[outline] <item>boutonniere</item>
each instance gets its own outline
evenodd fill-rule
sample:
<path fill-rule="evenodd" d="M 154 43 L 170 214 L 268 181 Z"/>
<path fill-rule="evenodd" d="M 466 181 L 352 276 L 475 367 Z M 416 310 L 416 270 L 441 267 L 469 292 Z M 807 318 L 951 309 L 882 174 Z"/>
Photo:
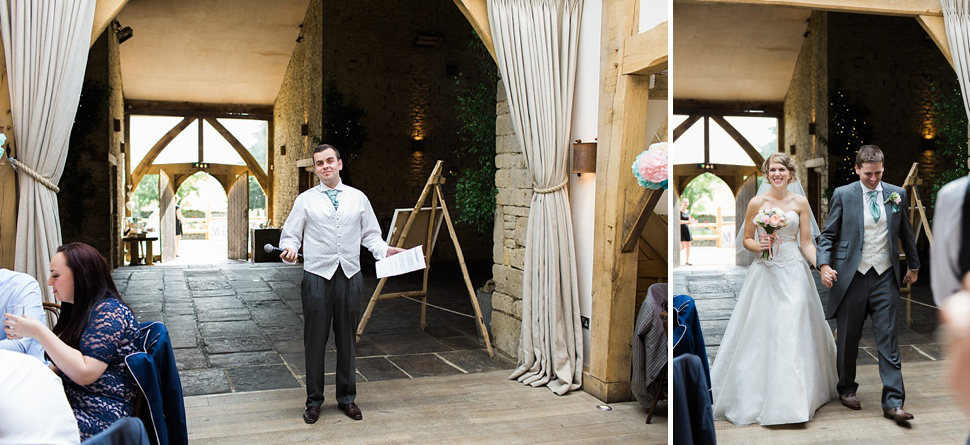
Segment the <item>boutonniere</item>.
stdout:
<path fill-rule="evenodd" d="M 899 194 L 893 191 L 889 196 L 884 202 L 884 204 L 892 202 L 892 211 L 895 213 L 899 211 L 899 205 L 901 201 L 901 198 Z"/>

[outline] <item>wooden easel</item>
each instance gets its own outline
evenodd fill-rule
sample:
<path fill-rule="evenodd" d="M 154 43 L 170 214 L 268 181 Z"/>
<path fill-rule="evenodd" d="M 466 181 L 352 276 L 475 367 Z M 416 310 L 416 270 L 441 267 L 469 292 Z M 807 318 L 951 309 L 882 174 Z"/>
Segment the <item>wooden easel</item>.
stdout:
<path fill-rule="evenodd" d="M 467 290 L 475 313 L 475 317 L 484 338 L 487 351 L 490 357 L 495 357 L 481 311 L 467 269 L 461 248 L 440 186 L 445 181 L 441 176 L 444 161 L 438 160 L 422 192 L 408 218 L 406 224 L 394 243 L 394 247 L 402 247 L 415 220 L 430 192 L 431 196 L 431 216 L 426 241 L 424 248 L 426 266 L 424 270 L 423 285 L 421 290 L 389 293 L 385 294 L 381 293 L 388 277 L 381 278 L 360 321 L 356 334 L 356 340 L 359 341 L 378 300 L 406 297 L 422 297 L 422 307 L 420 325 L 423 331 L 426 326 L 427 292 L 428 274 L 430 267 L 431 248 L 433 244 L 435 212 L 439 204 L 456 251 Z"/>
<path fill-rule="evenodd" d="M 914 233 L 914 239 L 918 240 L 920 235 L 924 229 L 931 248 L 933 244 L 933 237 L 926 215 L 924 206 L 918 192 L 918 186 L 922 184 L 922 180 L 918 176 L 918 162 L 913 164 L 903 184 L 903 187 L 909 197 L 909 217 Z M 905 284 L 900 290 L 901 297 L 906 300 L 906 316 L 907 326 L 912 326 L 911 308 L 912 304 L 911 289 L 911 284 Z M 901 264 L 906 264 L 905 251 L 900 256 Z"/>

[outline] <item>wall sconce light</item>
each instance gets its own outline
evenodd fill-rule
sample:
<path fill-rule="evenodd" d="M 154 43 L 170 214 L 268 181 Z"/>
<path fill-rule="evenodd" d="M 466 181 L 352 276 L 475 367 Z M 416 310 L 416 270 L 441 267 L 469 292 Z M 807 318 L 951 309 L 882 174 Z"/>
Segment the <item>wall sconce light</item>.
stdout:
<path fill-rule="evenodd" d="M 816 124 L 815 122 L 811 122 L 808 126 L 808 133 L 811 135 L 815 135 L 816 133 Z"/>
<path fill-rule="evenodd" d="M 308 134 L 308 123 L 303 123 L 301 126 L 301 136 L 307 136 Z"/>
<path fill-rule="evenodd" d="M 119 45 L 123 43 L 129 39 L 133 36 L 133 29 L 129 26 L 125 26 L 127 27 L 122 28 L 115 33 L 118 39 Z"/>
<path fill-rule="evenodd" d="M 936 147 L 935 138 L 929 137 L 921 137 L 920 140 L 920 146 L 923 151 L 933 151 Z"/>
<path fill-rule="evenodd" d="M 789 155 L 794 156 L 796 155 L 796 146 L 797 145 L 793 144 L 789 146 Z"/>
<path fill-rule="evenodd" d="M 424 149 L 424 138 L 413 138 L 411 141 L 411 151 L 414 153 L 423 153 Z"/>
<path fill-rule="evenodd" d="M 115 132 L 120 132 L 121 130 L 121 120 L 119 119 L 113 119 L 113 128 Z"/>
<path fill-rule="evenodd" d="M 286 154 L 286 145 L 281 145 L 280 148 L 280 154 L 281 156 L 285 156 Z"/>
<path fill-rule="evenodd" d="M 595 173 L 596 169 L 596 152 L 597 142 L 583 142 L 580 140 L 576 140 L 573 146 L 573 172 L 579 176 L 583 173 Z"/>

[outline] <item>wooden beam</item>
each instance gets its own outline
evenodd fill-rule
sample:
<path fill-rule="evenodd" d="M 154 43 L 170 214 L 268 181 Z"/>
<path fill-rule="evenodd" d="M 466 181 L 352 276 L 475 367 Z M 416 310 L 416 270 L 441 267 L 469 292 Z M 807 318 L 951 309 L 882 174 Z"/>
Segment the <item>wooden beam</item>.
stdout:
<path fill-rule="evenodd" d="M 136 188 L 144 175 L 162 150 L 176 137 L 196 119 L 186 117 L 161 137 L 145 156 L 131 174 L 133 187 Z"/>
<path fill-rule="evenodd" d="M 16 239 L 18 204 L 17 176 L 11 165 L 0 157 L 0 267 L 12 270 L 15 268 Z M 0 63 L 0 125 L 6 137 L 6 141 L 9 147 L 15 147 L 15 135 L 13 131 L 13 125 L 8 75 L 5 63 Z M 4 55 L 3 45 L 0 45 L 0 61 L 5 60 Z"/>
<path fill-rule="evenodd" d="M 145 175 L 158 174 L 160 170 L 164 170 L 171 175 L 176 176 L 184 175 L 189 176 L 198 172 L 204 172 L 213 176 L 220 175 L 230 176 L 234 177 L 249 171 L 247 166 L 243 165 L 214 164 L 210 164 L 205 168 L 198 167 L 193 163 L 180 163 L 176 164 L 153 165 L 146 171 Z M 182 181 L 177 180 L 173 180 L 174 188 L 177 190 Z"/>
<path fill-rule="evenodd" d="M 256 104 L 220 104 L 185 102 L 155 101 L 149 100 L 129 100 L 124 101 L 126 112 L 131 115 L 154 115 L 175 116 L 199 118 L 226 118 L 264 120 L 273 120 L 273 106 Z"/>
<path fill-rule="evenodd" d="M 91 39 L 89 46 L 93 46 L 98 37 L 108 28 L 111 21 L 115 19 L 127 2 L 129 0 L 96 0 Z"/>
<path fill-rule="evenodd" d="M 675 142 L 694 124 L 701 118 L 701 115 L 689 115 L 686 120 L 676 127 L 673 132 L 673 141 Z"/>
<path fill-rule="evenodd" d="M 668 22 L 665 21 L 646 31 L 626 38 L 624 43 L 623 66 L 623 75 L 647 75 L 665 71 L 668 64 Z"/>
<path fill-rule="evenodd" d="M 928 34 L 943 54 L 952 68 L 954 65 L 945 30 L 944 20 L 942 16 L 937 16 L 921 15 L 916 17 L 918 22 Z"/>
<path fill-rule="evenodd" d="M 673 166 L 674 189 L 679 195 L 689 182 L 698 176 L 704 173 L 711 173 L 723 180 L 731 187 L 733 192 L 737 195 L 737 191 L 732 185 L 737 177 L 739 181 L 742 179 L 759 172 L 759 168 L 754 166 L 715 164 L 710 168 L 702 168 L 700 164 L 678 164 Z"/>
<path fill-rule="evenodd" d="M 764 162 L 764 158 L 756 148 L 732 125 L 721 116 L 711 116 L 711 118 L 735 140 L 748 155 L 755 164 L 755 166 L 761 166 Z"/>
<path fill-rule="evenodd" d="M 486 4 L 487 0 L 454 0 L 455 4 L 469 22 L 485 46 L 494 61 L 497 61 L 493 40 L 491 35 Z"/>
<path fill-rule="evenodd" d="M 266 174 L 247 148 L 243 146 L 233 134 L 214 118 L 206 118 L 205 121 L 212 125 L 216 130 L 235 150 L 242 158 L 251 172 L 255 177 L 257 181 L 263 190 L 267 190 L 269 186 Z"/>
<path fill-rule="evenodd" d="M 652 251 L 655 257 L 663 260 L 664 263 L 668 262 L 668 255 L 669 231 L 668 220 L 664 215 L 656 214 L 650 218 L 647 224 L 640 234 L 640 239 L 643 240 L 649 250 Z M 667 276 L 666 271 L 666 264 L 665 263 L 663 278 Z"/>
<path fill-rule="evenodd" d="M 942 16 L 942 8 L 938 0 L 675 0 L 674 3 L 721 4 L 735 4 L 769 6 L 780 6 L 825 11 L 880 15 L 903 16 L 917 17 L 921 15 Z"/>
<path fill-rule="evenodd" d="M 627 37 L 632 35 L 633 13 L 637 0 L 603 2 L 601 41 L 598 147 L 594 218 L 592 307 L 590 330 L 591 341 L 589 371 L 584 374 L 583 387 L 585 391 L 608 403 L 631 399 L 630 378 L 632 351 L 629 339 L 634 320 L 638 252 L 621 252 L 623 222 L 628 211 L 634 207 L 633 194 L 625 192 L 635 186 L 634 176 L 629 173 L 629 165 L 648 139 L 646 125 L 649 94 L 649 76 L 623 75 L 621 64 Z"/>
<path fill-rule="evenodd" d="M 626 211 L 620 238 L 623 242 L 620 252 L 632 252 L 636 246 L 639 237 L 651 216 L 654 214 L 654 210 L 660 198 L 663 194 L 663 190 L 651 189 L 649 190 L 638 185 L 639 190 L 635 192 L 634 203 L 631 208 Z"/>

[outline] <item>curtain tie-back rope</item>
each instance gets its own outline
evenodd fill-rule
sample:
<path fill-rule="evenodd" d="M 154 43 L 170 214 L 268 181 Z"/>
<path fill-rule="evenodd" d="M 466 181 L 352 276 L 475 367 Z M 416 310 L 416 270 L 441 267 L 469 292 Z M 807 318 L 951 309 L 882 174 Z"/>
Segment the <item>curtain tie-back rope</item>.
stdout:
<path fill-rule="evenodd" d="M 563 181 L 563 182 L 556 186 L 549 188 L 541 189 L 533 187 L 534 193 L 541 194 L 546 194 L 554 192 L 563 188 L 568 184 L 568 178 Z"/>
<path fill-rule="evenodd" d="M 15 168 L 20 169 L 28 175 L 48 188 L 56 193 L 60 191 L 59 187 L 46 178 L 23 163 L 11 156 L 7 157 L 7 158 Z"/>

